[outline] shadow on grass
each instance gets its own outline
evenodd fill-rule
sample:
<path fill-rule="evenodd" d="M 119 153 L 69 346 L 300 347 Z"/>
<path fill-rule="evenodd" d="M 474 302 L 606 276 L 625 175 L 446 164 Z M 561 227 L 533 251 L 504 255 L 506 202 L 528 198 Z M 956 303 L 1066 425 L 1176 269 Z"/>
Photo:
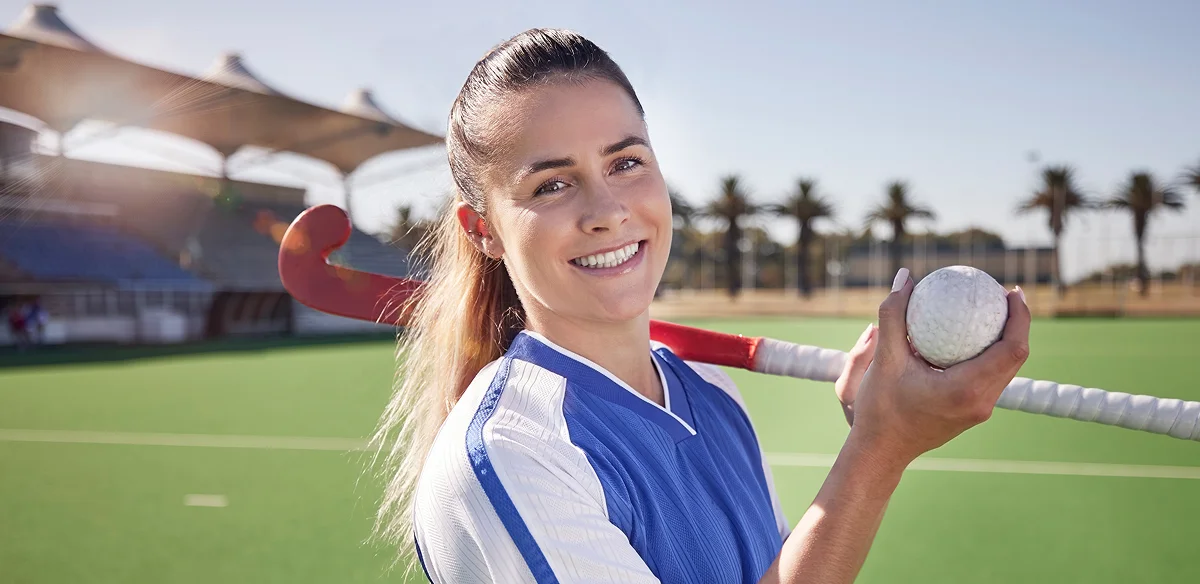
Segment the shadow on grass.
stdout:
<path fill-rule="evenodd" d="M 217 339 L 166 345 L 79 344 L 35 347 L 22 352 L 13 347 L 0 347 L 0 370 L 27 367 L 130 361 L 167 357 L 230 353 L 266 352 L 288 348 L 387 343 L 393 343 L 396 338 L 395 333 L 368 333 L 362 334 L 327 335 L 299 337 L 285 336 Z"/>

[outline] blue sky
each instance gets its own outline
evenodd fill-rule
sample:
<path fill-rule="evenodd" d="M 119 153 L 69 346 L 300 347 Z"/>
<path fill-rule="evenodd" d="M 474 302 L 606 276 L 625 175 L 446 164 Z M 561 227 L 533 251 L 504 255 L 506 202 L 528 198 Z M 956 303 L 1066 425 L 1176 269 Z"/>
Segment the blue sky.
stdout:
<path fill-rule="evenodd" d="M 240 50 L 251 68 L 276 88 L 311 101 L 336 107 L 350 90 L 366 84 L 390 112 L 419 127 L 442 133 L 447 110 L 472 64 L 492 45 L 531 26 L 558 26 L 580 31 L 605 48 L 625 68 L 647 108 L 651 136 L 669 181 L 696 203 L 713 196 L 720 176 L 738 172 L 760 202 L 780 198 L 799 176 L 813 176 L 837 204 L 842 224 L 859 228 L 866 209 L 881 198 L 886 181 L 909 180 L 916 198 L 939 211 L 938 231 L 975 225 L 998 231 L 1016 243 L 1048 242 L 1043 217 L 1014 217 L 1015 201 L 1035 187 L 1035 168 L 1026 155 L 1036 149 L 1043 162 L 1073 163 L 1085 188 L 1108 195 L 1133 168 L 1146 168 L 1164 179 L 1175 179 L 1184 166 L 1200 162 L 1200 56 L 1200 3 L 1183 1 L 1113 2 L 759 2 L 519 2 L 396 2 L 344 0 L 334 3 L 291 0 L 231 1 L 76 0 L 59 2 L 62 17 L 98 45 L 134 60 L 198 75 L 223 51 Z M 384 156 L 362 170 L 364 176 L 416 165 L 427 170 L 362 189 L 356 198 L 356 215 L 368 230 L 385 224 L 400 200 L 428 207 L 451 183 L 436 151 Z M 1111 251 L 1131 258 L 1130 223 L 1126 217 L 1097 216 L 1071 226 L 1066 259 L 1070 273 L 1103 259 L 1094 242 L 1104 233 L 1116 240 Z M 296 168 L 311 182 L 310 202 L 341 202 L 334 175 L 322 166 L 295 160 L 243 172 L 238 177 L 296 183 Z M 1200 196 L 1189 193 L 1190 211 L 1153 222 L 1154 235 L 1193 237 L 1150 249 L 1160 259 L 1200 253 Z M 101 142 L 77 150 L 74 156 L 185 170 L 191 169 L 120 143 Z M 0 0 L 0 23 L 7 27 L 22 12 L 25 2 Z M 169 142 L 171 149 L 187 149 L 216 168 L 216 156 L 184 142 Z M 793 237 L 788 225 L 771 225 L 780 238 Z M 139 139 L 139 148 L 164 142 Z"/>

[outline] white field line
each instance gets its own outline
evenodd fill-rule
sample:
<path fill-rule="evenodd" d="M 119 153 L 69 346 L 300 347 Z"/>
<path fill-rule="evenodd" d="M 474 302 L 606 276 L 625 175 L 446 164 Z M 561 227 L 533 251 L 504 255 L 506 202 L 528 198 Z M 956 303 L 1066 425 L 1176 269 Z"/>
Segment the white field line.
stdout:
<path fill-rule="evenodd" d="M 184 501 L 185 506 L 223 508 L 228 506 L 228 500 L 226 496 L 222 495 L 198 494 L 190 494 L 185 496 Z"/>
<path fill-rule="evenodd" d="M 367 441 L 353 438 L 190 434 L 141 433 L 127 432 L 0 429 L 0 442 L 20 442 L 199 447 L 350 452 L 364 449 Z M 924 457 L 911 463 L 908 470 L 927 471 L 1114 477 L 1182 479 L 1200 480 L 1200 467 L 1139 465 L 1097 463 L 1052 462 Z M 768 453 L 766 457 L 771 466 L 828 468 L 832 466 L 836 455 L 808 453 Z"/>
<path fill-rule="evenodd" d="M 160 446 L 207 447 L 280 450 L 351 451 L 365 448 L 365 440 L 333 437 L 319 438 L 309 437 L 185 434 L 119 432 L 0 429 L 0 442 L 28 442 Z"/>

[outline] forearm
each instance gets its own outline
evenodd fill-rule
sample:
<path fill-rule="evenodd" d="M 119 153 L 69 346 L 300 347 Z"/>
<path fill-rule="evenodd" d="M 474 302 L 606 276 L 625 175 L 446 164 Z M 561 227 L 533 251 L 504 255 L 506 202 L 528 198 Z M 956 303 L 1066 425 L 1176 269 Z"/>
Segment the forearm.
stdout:
<path fill-rule="evenodd" d="M 813 503 L 785 542 L 779 556 L 760 582 L 767 583 L 852 583 L 862 566 L 882 520 L 887 504 L 901 477 L 904 465 L 873 454 L 853 435 L 847 441 Z"/>

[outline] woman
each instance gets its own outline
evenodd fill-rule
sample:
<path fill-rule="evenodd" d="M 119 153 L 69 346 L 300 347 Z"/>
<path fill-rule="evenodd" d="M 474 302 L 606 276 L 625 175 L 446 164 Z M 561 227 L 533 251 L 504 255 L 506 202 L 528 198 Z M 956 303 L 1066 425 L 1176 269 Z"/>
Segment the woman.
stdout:
<path fill-rule="evenodd" d="M 579 35 L 557 30 L 530 30 L 494 48 L 472 70 L 451 110 L 446 148 L 458 194 L 433 237 L 428 287 L 402 342 L 403 375 L 375 439 L 389 447 L 390 472 L 378 528 L 414 552 L 432 582 L 848 582 L 855 578 L 904 468 L 919 455 L 989 417 L 997 397 L 1025 360 L 1030 316 L 1019 294 L 1010 294 L 1011 316 L 1003 339 L 976 359 L 937 373 L 914 356 L 906 339 L 904 312 L 913 284 L 904 269 L 881 307 L 879 328 L 867 327 L 836 387 L 852 429 L 816 500 L 792 531 L 788 529 L 755 433 L 734 384 L 718 367 L 684 362 L 649 339 L 649 306 L 667 261 L 673 230 L 669 199 L 635 91 L 606 53 Z"/>

